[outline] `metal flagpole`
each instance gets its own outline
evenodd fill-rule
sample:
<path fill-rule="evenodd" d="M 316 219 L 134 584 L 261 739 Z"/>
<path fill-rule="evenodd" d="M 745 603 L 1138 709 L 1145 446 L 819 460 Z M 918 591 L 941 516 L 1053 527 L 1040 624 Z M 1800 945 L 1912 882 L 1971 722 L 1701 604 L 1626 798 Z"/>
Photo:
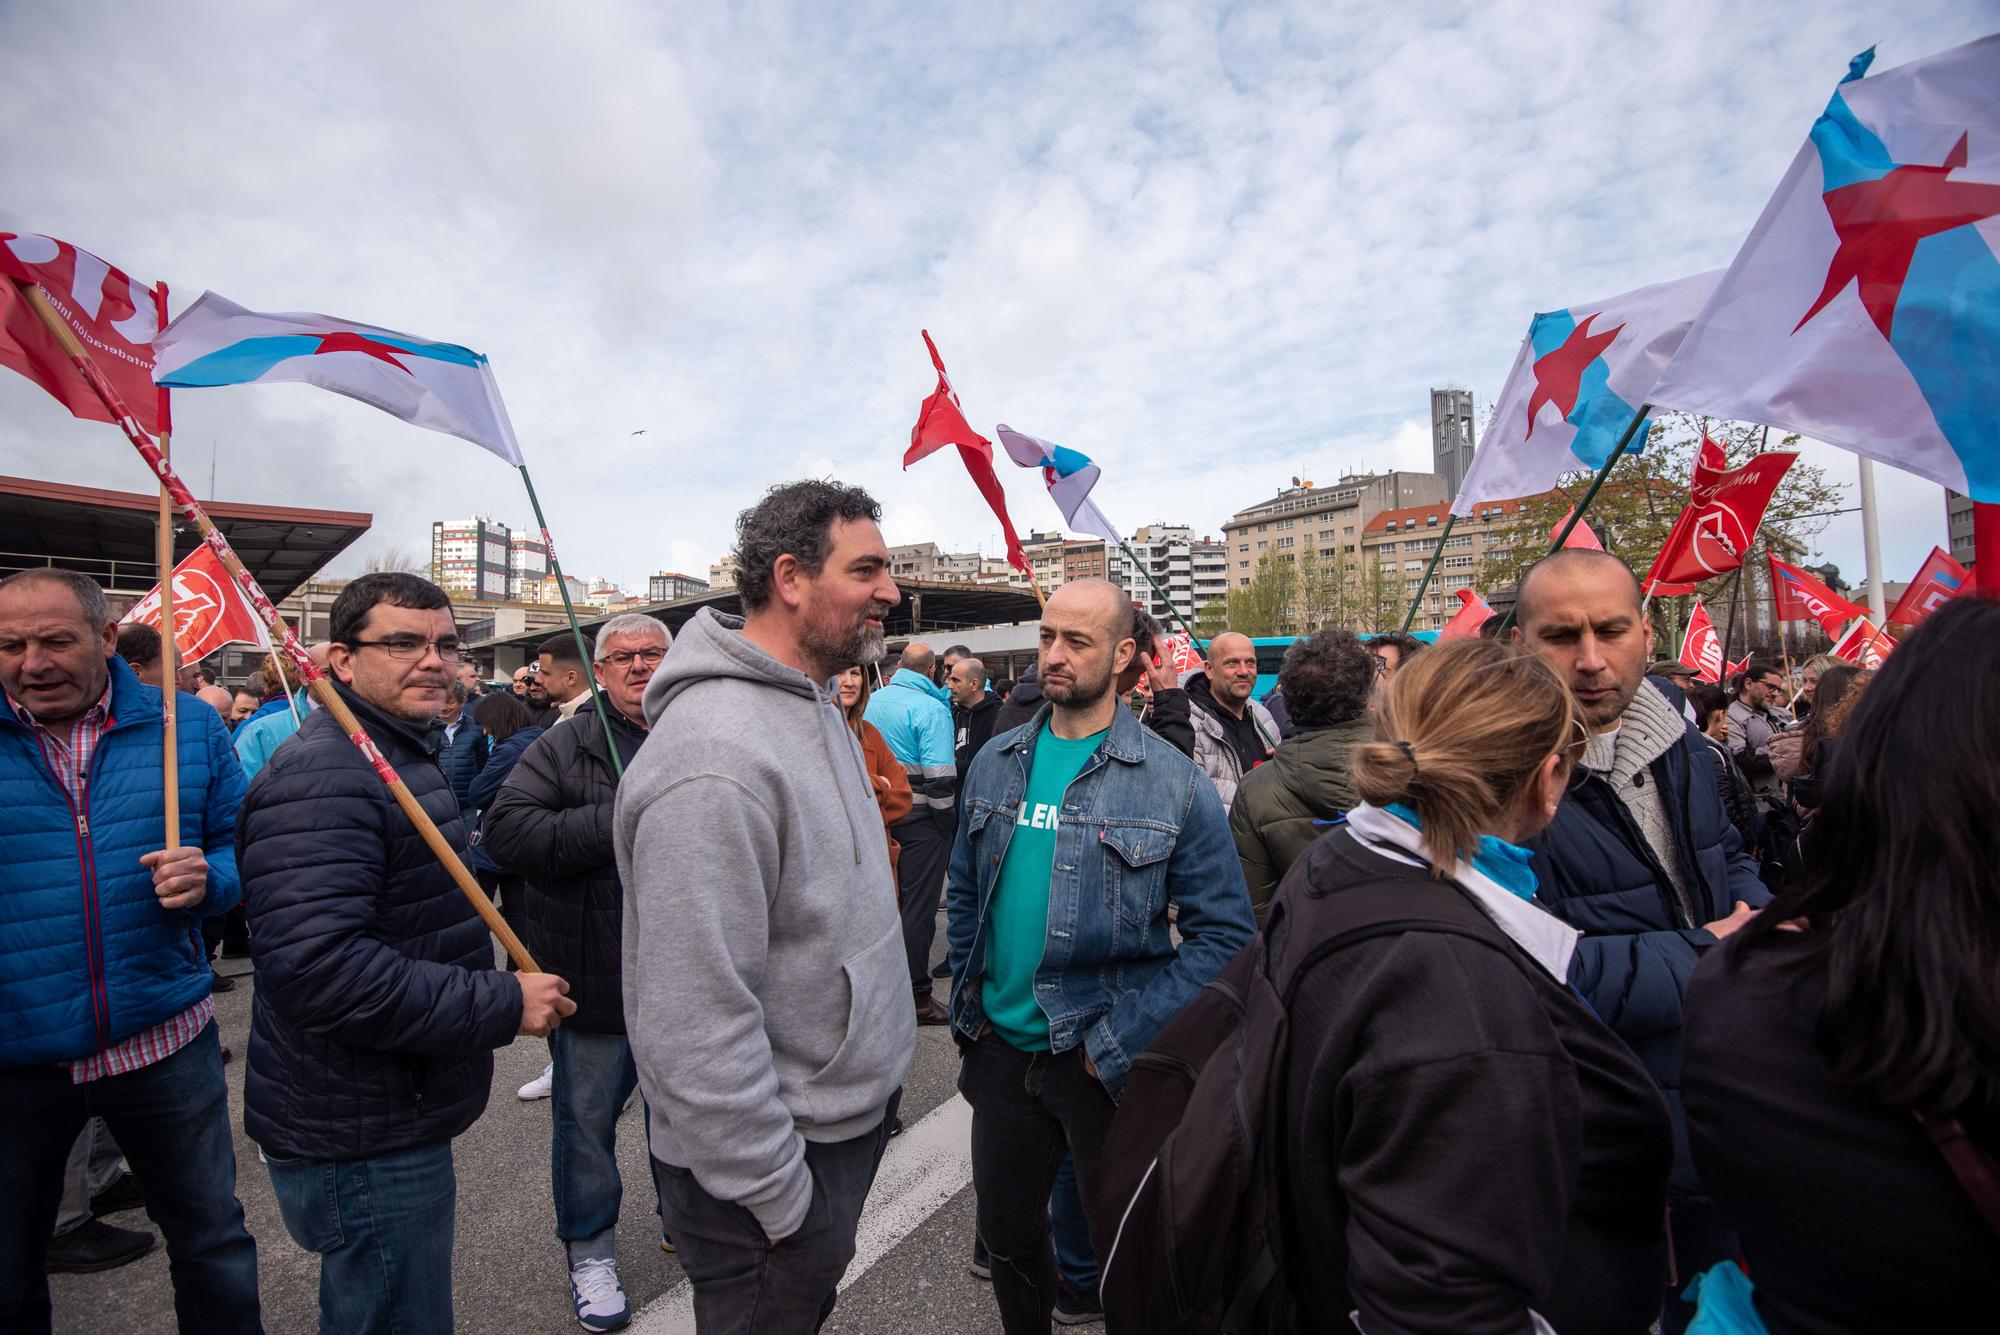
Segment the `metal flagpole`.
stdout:
<path fill-rule="evenodd" d="M 1638 409 L 1619 438 L 1613 450 L 1581 499 L 1573 508 L 1569 517 L 1555 536 L 1549 554 L 1560 551 L 1598 493 L 1615 465 L 1625 452 L 1631 439 L 1652 408 L 1651 403 L 1643 403 Z M 1509 608 L 1503 619 L 1498 633 L 1504 635 L 1514 623 L 1518 604 L 1518 594 L 1515 606 Z"/>
<path fill-rule="evenodd" d="M 309 655 L 229 544 L 153 442 L 140 427 L 69 326 L 57 315 L 37 285 L 16 283 L 18 290 L 122 429 L 183 515 L 200 529 L 203 539 L 229 572 L 247 602 L 299 670 L 319 704 L 331 714 L 344 733 L 365 756 L 398 805 L 488 927 L 523 972 L 541 972 L 519 937 L 505 920 L 345 702 Z"/>
<path fill-rule="evenodd" d="M 1886 623 L 1886 602 L 1882 579 L 1879 534 L 1874 477 L 1873 459 L 1859 455 L 1859 493 L 1863 527 L 1865 564 L 1868 583 L 1868 604 L 1872 621 L 1879 627 Z"/>
<path fill-rule="evenodd" d="M 1120 539 L 1118 545 L 1169 609 L 1170 614 L 1189 638 L 1192 645 L 1199 651 L 1203 646 L 1203 641 L 1198 637 L 1190 624 L 1181 614 L 1171 598 L 1152 576 L 1150 572 L 1125 540 Z"/>
<path fill-rule="evenodd" d="M 590 649 L 586 644 L 531 477 L 524 463 L 519 468 L 557 585 L 579 656 L 586 668 L 586 682 L 608 747 L 615 776 L 622 781 L 623 766 L 608 716 L 606 703 L 596 683 L 596 672 Z"/>
<path fill-rule="evenodd" d="M 1419 587 L 1407 613 L 1402 628 L 1403 633 L 1409 632 L 1433 574 L 1438 564 L 1457 517 L 1455 513 L 1448 513 L 1446 522 L 1430 560 L 1421 579 Z"/>

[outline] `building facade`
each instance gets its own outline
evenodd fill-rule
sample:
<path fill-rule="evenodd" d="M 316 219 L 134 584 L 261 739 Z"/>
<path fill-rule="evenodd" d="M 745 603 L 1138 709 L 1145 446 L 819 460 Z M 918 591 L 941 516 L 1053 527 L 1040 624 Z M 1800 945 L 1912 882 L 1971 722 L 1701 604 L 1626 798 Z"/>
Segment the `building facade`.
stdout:
<path fill-rule="evenodd" d="M 508 596 L 515 600 L 524 599 L 525 591 L 536 585 L 550 570 L 547 547 L 538 535 L 532 535 L 524 530 L 511 530 L 509 544 Z"/>
<path fill-rule="evenodd" d="M 1472 462 L 1475 444 L 1473 396 L 1469 390 L 1454 388 L 1435 388 L 1430 391 L 1433 446 L 1434 472 L 1444 479 L 1446 488 L 1445 500 L 1454 499 Z"/>
<path fill-rule="evenodd" d="M 1971 566 L 1976 558 L 1973 528 L 1974 504 L 1971 498 L 1946 489 L 1946 511 L 1949 554 L 1962 565 Z"/>
<path fill-rule="evenodd" d="M 734 551 L 726 554 L 717 562 L 710 565 L 708 583 L 711 591 L 736 588 L 738 572 L 740 568 L 738 556 Z"/>
<path fill-rule="evenodd" d="M 1141 527 L 1128 538 L 1126 550 L 1100 543 L 1086 544 L 1102 553 L 1103 577 L 1127 590 L 1133 602 L 1164 622 L 1181 618 L 1193 621 L 1209 601 L 1227 594 L 1226 546 L 1221 540 L 1208 536 L 1197 537 L 1190 526 L 1158 523 Z M 1079 569 L 1091 562 L 1090 555 L 1079 552 L 1074 565 Z"/>
<path fill-rule="evenodd" d="M 463 520 L 435 521 L 432 526 L 431 565 L 437 583 L 450 595 L 462 599 L 506 601 L 514 591 L 510 584 L 512 532 L 488 516 L 476 516 Z"/>
<path fill-rule="evenodd" d="M 1267 552 L 1294 560 L 1309 548 L 1325 559 L 1341 554 L 1358 559 L 1362 552 L 1362 536 L 1371 519 L 1386 510 L 1447 503 L 1446 480 L 1439 475 L 1396 471 L 1372 475 L 1351 475 L 1330 486 L 1300 486 L 1281 491 L 1275 497 L 1237 512 L 1223 527 L 1224 580 L 1226 589 L 1246 588 L 1252 583 L 1259 563 Z"/>
<path fill-rule="evenodd" d="M 1480 570 L 1489 557 L 1508 555 L 1512 549 L 1506 537 L 1523 503 L 1519 499 L 1484 502 L 1453 527 L 1411 629 L 1438 630 L 1463 606 L 1456 591 L 1469 588 L 1484 595 L 1488 591 L 1480 587 Z M 1377 565 L 1405 608 L 1416 593 L 1449 515 L 1449 502 L 1380 511 L 1366 522 L 1362 538 L 1362 559 Z"/>
<path fill-rule="evenodd" d="M 676 572 L 657 572 L 648 579 L 647 601 L 656 603 L 677 601 L 684 598 L 695 597 L 709 592 L 711 587 L 709 581 Z"/>

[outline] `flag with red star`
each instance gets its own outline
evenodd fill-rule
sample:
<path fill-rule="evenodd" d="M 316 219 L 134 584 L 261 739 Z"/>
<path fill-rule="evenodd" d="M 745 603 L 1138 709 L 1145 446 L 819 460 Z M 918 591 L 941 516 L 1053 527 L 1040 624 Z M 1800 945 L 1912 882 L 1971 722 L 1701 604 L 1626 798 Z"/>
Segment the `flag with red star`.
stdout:
<path fill-rule="evenodd" d="M 1994 36 L 1866 78 L 1873 52 L 1857 57 L 1654 393 L 1659 405 L 1789 429 L 1896 466 L 1987 502 L 2000 502 L 2000 415 L 1994 412 L 1993 389 L 2000 381 L 2000 74 L 2000 36 Z"/>
<path fill-rule="evenodd" d="M 208 291 L 154 338 L 154 380 L 163 387 L 194 388 L 286 381 L 307 383 L 370 404 L 409 423 L 469 440 L 519 467 L 524 461 L 486 357 L 469 349 L 314 313 L 263 314 L 247 310 Z"/>
<path fill-rule="evenodd" d="M 1601 469 L 1631 422 L 1722 274 L 1718 270 L 1535 316 L 1452 508 L 1462 518 L 1486 501 L 1546 492 L 1565 474 Z M 1642 422 L 1627 448 L 1634 453 L 1644 448 L 1646 428 Z"/>

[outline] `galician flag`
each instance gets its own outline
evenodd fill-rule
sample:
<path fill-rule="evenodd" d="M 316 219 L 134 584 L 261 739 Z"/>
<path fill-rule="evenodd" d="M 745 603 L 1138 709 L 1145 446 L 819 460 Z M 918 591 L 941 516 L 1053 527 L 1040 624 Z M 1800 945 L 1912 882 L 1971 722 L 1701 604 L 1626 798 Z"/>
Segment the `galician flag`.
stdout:
<path fill-rule="evenodd" d="M 1019 432 L 1002 423 L 995 431 L 1010 459 L 1023 468 L 1041 468 L 1049 493 L 1064 516 L 1068 529 L 1100 536 L 1117 546 L 1124 540 L 1089 497 L 1102 471 L 1093 461 L 1075 450 Z"/>
<path fill-rule="evenodd" d="M 1601 469 L 1640 407 L 1651 400 L 1654 385 L 1722 275 L 1718 270 L 1535 316 L 1451 510 L 1464 518 L 1486 501 L 1546 492 L 1566 473 Z M 1641 423 L 1627 448 L 1633 453 L 1643 449 L 1647 424 Z"/>
<path fill-rule="evenodd" d="M 259 314 L 208 291 L 153 339 L 155 382 L 175 389 L 289 381 L 304 382 L 368 403 L 412 424 L 467 439 L 519 467 L 524 462 L 486 357 L 465 348 L 313 313 Z"/>
<path fill-rule="evenodd" d="M 1659 405 L 1794 430 L 1933 480 L 1986 503 L 2000 502 L 2000 419 L 1993 394 L 2000 381 L 2000 63 L 2000 35 L 1864 79 L 1873 52 L 1858 56 L 1653 394 Z"/>

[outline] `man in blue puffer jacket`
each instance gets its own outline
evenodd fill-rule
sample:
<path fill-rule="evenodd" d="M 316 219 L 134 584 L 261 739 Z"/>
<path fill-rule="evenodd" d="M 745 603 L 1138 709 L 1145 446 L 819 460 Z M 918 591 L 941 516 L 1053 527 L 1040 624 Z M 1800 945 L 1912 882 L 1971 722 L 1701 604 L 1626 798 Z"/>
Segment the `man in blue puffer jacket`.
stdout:
<path fill-rule="evenodd" d="M 1569 548 L 1533 565 L 1520 583 L 1516 633 L 1565 674 L 1589 729 L 1576 786 L 1543 834 L 1529 842 L 1540 887 L 1536 901 L 1581 931 L 1570 979 L 1606 1023 L 1627 1042 L 1658 1082 L 1673 1114 L 1677 1156 L 1670 1192 L 1674 1254 L 1681 1274 L 1691 1275 L 1735 1254 L 1733 1230 L 1717 1215 L 1694 1174 L 1679 1093 L 1683 995 L 1700 957 L 1771 899 L 1722 804 L 1715 762 L 1700 732 L 1684 718 L 1677 688 L 1644 676 L 1652 632 L 1632 570 L 1609 553 Z M 1681 1329 L 1692 1312 L 1670 1291 L 1662 1326 L 1670 1334 Z"/>
<path fill-rule="evenodd" d="M 254 1247 L 234 1190 L 235 1161 L 207 961 L 199 940 L 199 919 L 227 912 L 241 897 L 232 838 L 245 783 L 220 716 L 185 693 L 178 696 L 179 848 L 163 851 L 162 696 L 115 656 L 117 630 L 98 585 L 71 572 L 36 569 L 0 581 L 0 804 L 7 812 L 5 855 L 0 860 L 0 1159 L 0 1331 L 48 1331 L 52 1314 L 43 1266 L 70 1148 L 90 1115 L 102 1116 L 145 1187 L 147 1209 L 166 1236 L 182 1330 L 261 1331 Z"/>
<path fill-rule="evenodd" d="M 474 1123 L 487 1103 L 494 1049 L 521 1033 L 544 1036 L 571 1010 L 562 980 L 549 974 L 496 972 L 485 926 L 332 713 L 321 709 L 272 757 L 243 802 L 239 845 L 257 975 L 244 1087 L 246 1130 L 263 1150 L 285 1227 L 299 1245 L 320 1255 L 320 1329 L 324 1335 L 451 1328 L 451 1262 L 455 1191 L 451 1139 Z M 339 694 L 453 849 L 465 857 L 469 840 L 458 802 L 435 762 L 436 720 L 461 651 L 445 593 L 414 574 L 373 573 L 349 583 L 331 608 L 330 669 Z"/>

